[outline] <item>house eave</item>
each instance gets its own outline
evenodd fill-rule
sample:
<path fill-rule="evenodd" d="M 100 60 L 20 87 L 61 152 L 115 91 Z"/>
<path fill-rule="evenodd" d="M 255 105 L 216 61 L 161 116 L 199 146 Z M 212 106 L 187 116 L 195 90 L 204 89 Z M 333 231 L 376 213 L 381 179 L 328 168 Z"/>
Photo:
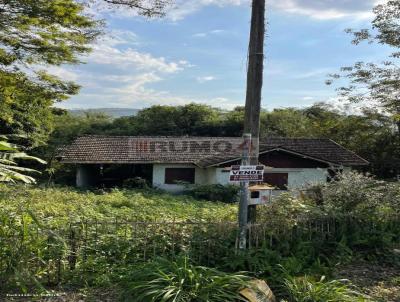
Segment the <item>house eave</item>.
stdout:
<path fill-rule="evenodd" d="M 293 154 L 300 157 L 317 161 L 328 165 L 334 167 L 339 167 L 354 166 L 356 165 L 352 165 L 348 164 L 346 165 L 341 163 L 337 163 L 331 162 L 317 158 L 310 156 L 304 155 L 304 154 L 293 151 L 280 147 L 276 148 L 269 150 L 262 151 L 258 154 L 260 155 L 268 153 L 275 151 L 280 151 L 288 153 Z M 238 158 L 231 159 L 226 161 L 215 163 L 211 165 L 205 166 L 208 167 L 213 167 L 217 166 L 231 162 L 236 161 L 241 159 L 241 157 L 236 157 Z"/>

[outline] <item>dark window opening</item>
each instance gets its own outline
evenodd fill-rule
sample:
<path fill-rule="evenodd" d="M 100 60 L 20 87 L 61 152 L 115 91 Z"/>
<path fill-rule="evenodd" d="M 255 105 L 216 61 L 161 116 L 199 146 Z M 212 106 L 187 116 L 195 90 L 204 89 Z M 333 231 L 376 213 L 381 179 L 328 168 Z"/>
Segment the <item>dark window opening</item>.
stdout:
<path fill-rule="evenodd" d="M 195 180 L 195 168 L 166 168 L 165 171 L 165 184 L 175 184 L 178 182 L 183 182 L 191 184 L 194 184 Z"/>
<path fill-rule="evenodd" d="M 104 164 L 97 167 L 98 172 L 97 185 L 99 187 L 104 187 L 108 188 L 124 186 L 125 181 L 130 179 L 139 178 L 146 180 L 149 185 L 152 183 L 152 176 L 153 168 L 151 164 Z"/>
<path fill-rule="evenodd" d="M 343 169 L 335 168 L 330 168 L 328 169 L 327 182 L 337 181 L 338 179 L 338 174 L 342 173 L 343 171 Z"/>
<path fill-rule="evenodd" d="M 258 191 L 252 191 L 251 194 L 251 196 L 249 196 L 253 199 L 254 198 L 259 198 L 260 196 L 260 192 Z"/>
<path fill-rule="evenodd" d="M 288 173 L 265 173 L 264 176 L 264 183 L 266 183 L 270 185 L 275 187 L 280 190 L 287 190 L 288 182 Z"/>

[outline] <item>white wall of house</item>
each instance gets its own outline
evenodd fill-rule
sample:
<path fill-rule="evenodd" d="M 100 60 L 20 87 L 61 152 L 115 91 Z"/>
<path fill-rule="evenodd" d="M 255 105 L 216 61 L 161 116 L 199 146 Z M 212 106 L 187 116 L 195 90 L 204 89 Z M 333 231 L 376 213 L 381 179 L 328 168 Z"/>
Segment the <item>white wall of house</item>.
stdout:
<path fill-rule="evenodd" d="M 271 173 L 288 173 L 288 185 L 289 189 L 296 189 L 301 187 L 305 185 L 320 182 L 326 182 L 328 173 L 327 169 L 319 168 L 272 168 L 265 171 Z M 230 183 L 229 180 L 229 172 L 225 172 L 223 168 L 208 168 L 215 170 L 215 177 L 212 183 L 217 183 L 225 185 Z"/>
<path fill-rule="evenodd" d="M 267 170 L 264 172 L 271 173 L 288 173 L 288 190 L 293 190 L 296 194 L 296 189 L 300 189 L 308 185 L 319 183 L 326 183 L 328 174 L 328 169 L 322 168 L 272 168 Z M 280 190 L 273 190 L 272 196 L 275 196 L 288 191 Z"/>
<path fill-rule="evenodd" d="M 195 168 L 195 184 L 220 184 L 225 185 L 229 184 L 229 173 L 223 168 L 217 168 L 213 167 L 209 168 L 201 168 L 188 164 L 153 164 L 153 186 L 165 190 L 172 192 L 178 192 L 184 189 L 184 185 L 170 184 L 165 184 L 165 168 Z M 327 169 L 319 168 L 271 168 L 265 171 L 271 173 L 288 173 L 288 189 L 297 189 L 309 184 L 326 182 L 328 173 Z"/>
<path fill-rule="evenodd" d="M 225 169 L 227 168 L 209 168 L 209 169 L 214 171 L 215 178 L 215 182 L 213 183 L 216 183 L 224 185 L 230 184 L 229 177 L 230 173 Z"/>
<path fill-rule="evenodd" d="M 303 168 L 305 169 L 294 170 L 288 171 L 288 189 L 295 189 L 303 187 L 307 185 L 318 183 L 324 183 L 327 181 L 328 173 L 328 169 L 318 168 Z"/>

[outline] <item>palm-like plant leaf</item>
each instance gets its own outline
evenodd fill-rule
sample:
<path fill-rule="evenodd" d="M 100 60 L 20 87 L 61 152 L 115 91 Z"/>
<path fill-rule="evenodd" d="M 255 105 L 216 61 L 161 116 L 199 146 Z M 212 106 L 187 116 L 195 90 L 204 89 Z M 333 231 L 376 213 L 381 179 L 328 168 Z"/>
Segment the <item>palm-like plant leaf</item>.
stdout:
<path fill-rule="evenodd" d="M 16 160 L 30 160 L 38 162 L 42 164 L 47 164 L 44 160 L 27 154 L 18 150 L 18 146 L 10 143 L 6 140 L 8 136 L 0 135 L 0 182 L 21 182 L 31 184 L 36 182 L 34 178 L 23 173 L 40 173 L 39 171 L 32 169 L 18 166 Z"/>
<path fill-rule="evenodd" d="M 17 159 L 28 160 L 32 160 L 38 162 L 42 164 L 46 164 L 47 162 L 37 157 L 31 156 L 23 152 L 16 152 L 14 153 L 10 153 L 10 157 L 8 157 L 12 160 Z"/>
<path fill-rule="evenodd" d="M 0 141 L 0 151 L 16 151 L 15 147 L 10 143 L 9 143 L 6 141 Z"/>

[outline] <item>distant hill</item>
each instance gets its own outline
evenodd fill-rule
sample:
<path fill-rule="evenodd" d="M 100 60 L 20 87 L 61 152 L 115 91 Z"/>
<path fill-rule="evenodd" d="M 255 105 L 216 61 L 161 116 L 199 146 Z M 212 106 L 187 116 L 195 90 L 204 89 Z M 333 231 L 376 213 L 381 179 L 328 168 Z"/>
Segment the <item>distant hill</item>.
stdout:
<path fill-rule="evenodd" d="M 79 116 L 84 114 L 88 112 L 89 113 L 103 113 L 108 115 L 114 118 L 118 118 L 119 117 L 136 115 L 139 110 L 140 109 L 124 108 L 90 108 L 88 109 L 72 109 L 68 110 L 71 114 Z"/>

